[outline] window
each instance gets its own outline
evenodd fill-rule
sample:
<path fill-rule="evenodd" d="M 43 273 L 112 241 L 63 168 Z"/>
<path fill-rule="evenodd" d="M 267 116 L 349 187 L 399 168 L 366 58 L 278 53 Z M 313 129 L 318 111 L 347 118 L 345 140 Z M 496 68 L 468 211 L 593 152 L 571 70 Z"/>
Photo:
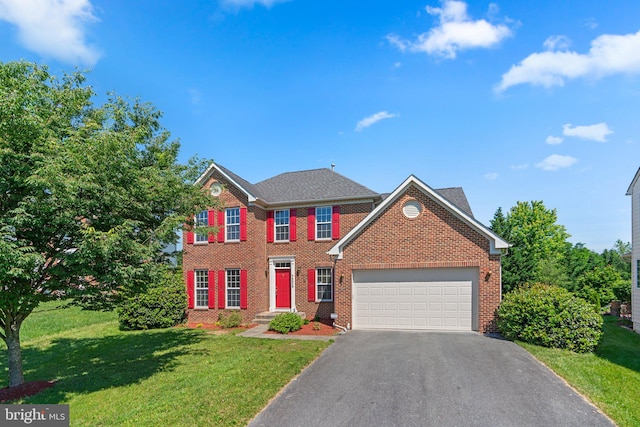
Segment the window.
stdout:
<path fill-rule="evenodd" d="M 332 301 L 332 268 L 318 268 L 316 271 L 316 285 L 317 301 Z"/>
<path fill-rule="evenodd" d="M 640 288 L 640 258 L 638 261 L 637 259 L 636 272 L 636 283 L 637 288 Z"/>
<path fill-rule="evenodd" d="M 324 207 L 317 207 L 315 212 L 316 224 L 316 240 L 327 239 L 332 239 L 332 206 L 326 206 Z"/>
<path fill-rule="evenodd" d="M 208 297 L 208 270 L 195 270 L 195 308 L 208 308 L 209 304 Z"/>
<path fill-rule="evenodd" d="M 227 269 L 226 272 L 226 308 L 240 308 L 240 269 Z"/>
<path fill-rule="evenodd" d="M 226 236 L 225 241 L 240 241 L 240 208 L 227 208 L 226 211 Z"/>
<path fill-rule="evenodd" d="M 287 208 L 287 210 L 279 210 L 275 211 L 275 241 L 289 241 L 289 230 L 290 216 L 290 212 Z"/>
<path fill-rule="evenodd" d="M 208 211 L 200 211 L 196 216 L 195 221 L 195 227 L 203 227 L 209 226 L 208 221 Z M 208 242 L 208 235 L 205 233 L 195 233 L 195 243 L 202 242 Z"/>

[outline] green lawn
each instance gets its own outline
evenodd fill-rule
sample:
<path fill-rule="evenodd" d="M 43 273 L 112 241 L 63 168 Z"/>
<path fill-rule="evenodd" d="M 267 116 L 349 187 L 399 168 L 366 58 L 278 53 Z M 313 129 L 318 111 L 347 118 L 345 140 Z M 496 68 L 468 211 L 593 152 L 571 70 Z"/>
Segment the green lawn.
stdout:
<path fill-rule="evenodd" d="M 570 384 L 588 398 L 620 426 L 640 426 L 640 335 L 616 325 L 617 318 L 604 316 L 604 339 L 595 353 L 578 354 L 562 350 L 552 349 L 521 343 L 519 344 L 562 377 Z"/>
<path fill-rule="evenodd" d="M 70 403 L 71 425 L 102 426 L 126 425 L 135 426 L 179 425 L 202 425 L 235 426 L 244 425 L 260 411 L 275 394 L 330 344 L 322 341 L 274 340 L 241 338 L 233 335 L 210 335 L 204 331 L 179 328 L 136 332 L 119 331 L 115 314 L 86 312 L 76 308 L 56 310 L 52 304 L 46 304 L 29 318 L 23 327 L 23 356 L 26 381 L 56 379 L 56 386 L 26 400 L 22 403 Z M 6 350 L 0 363 L 0 388 L 7 385 Z"/>

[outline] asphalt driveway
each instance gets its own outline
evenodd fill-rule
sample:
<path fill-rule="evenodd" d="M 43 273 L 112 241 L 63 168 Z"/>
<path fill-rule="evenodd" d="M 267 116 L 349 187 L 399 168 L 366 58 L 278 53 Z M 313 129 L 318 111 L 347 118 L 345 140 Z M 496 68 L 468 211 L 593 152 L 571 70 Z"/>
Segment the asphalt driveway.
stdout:
<path fill-rule="evenodd" d="M 514 343 L 471 333 L 351 331 L 337 340 L 251 422 L 250 426 L 555 426 L 612 426 L 611 422 L 551 372 Z"/>

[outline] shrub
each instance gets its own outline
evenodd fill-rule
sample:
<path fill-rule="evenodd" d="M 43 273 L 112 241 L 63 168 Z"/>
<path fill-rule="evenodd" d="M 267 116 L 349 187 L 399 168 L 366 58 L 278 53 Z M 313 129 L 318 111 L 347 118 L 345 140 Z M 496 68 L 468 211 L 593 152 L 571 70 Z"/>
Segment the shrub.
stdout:
<path fill-rule="evenodd" d="M 221 313 L 219 314 L 218 319 L 218 324 L 223 328 L 233 328 L 237 327 L 241 325 L 243 319 L 241 314 L 237 312 L 232 312 L 227 316 L 225 316 Z"/>
<path fill-rule="evenodd" d="M 182 322 L 185 318 L 187 306 L 187 298 L 184 287 L 182 271 L 165 268 L 158 272 L 156 279 L 147 285 L 146 291 L 125 298 L 117 310 L 120 328 L 126 330 L 165 328 L 174 326 Z"/>
<path fill-rule="evenodd" d="M 302 318 L 298 314 L 289 312 L 290 313 L 282 313 L 277 315 L 269 324 L 269 329 L 280 333 L 287 334 L 287 333 L 299 330 L 302 326 L 304 322 Z"/>
<path fill-rule="evenodd" d="M 613 289 L 614 294 L 616 299 L 622 302 L 631 302 L 631 282 L 628 280 L 620 280 L 614 284 Z"/>
<path fill-rule="evenodd" d="M 553 286 L 538 284 L 523 286 L 505 295 L 504 299 L 498 309 L 498 327 L 500 331 L 507 339 L 518 340 L 547 347 L 562 348 L 578 352 L 589 352 L 594 350 L 602 336 L 602 318 L 597 312 L 595 307 L 582 299 L 575 296 L 565 289 Z"/>

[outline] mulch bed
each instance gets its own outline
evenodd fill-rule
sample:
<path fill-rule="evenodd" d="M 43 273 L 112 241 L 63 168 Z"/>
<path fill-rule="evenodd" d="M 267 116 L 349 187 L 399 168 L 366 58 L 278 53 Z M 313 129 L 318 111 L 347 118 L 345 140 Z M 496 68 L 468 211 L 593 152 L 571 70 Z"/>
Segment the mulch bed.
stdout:
<path fill-rule="evenodd" d="M 13 388 L 7 387 L 0 389 L 0 403 L 11 401 L 34 395 L 42 391 L 55 385 L 55 381 L 32 381 L 30 382 L 26 382 Z"/>
<path fill-rule="evenodd" d="M 332 327 L 331 321 L 323 321 L 325 320 L 318 322 L 311 321 L 307 324 L 302 326 L 300 330 L 294 332 L 290 332 L 286 335 L 302 335 L 329 336 L 338 334 L 339 330 Z M 278 332 L 272 331 L 266 331 L 267 334 L 278 334 Z"/>

